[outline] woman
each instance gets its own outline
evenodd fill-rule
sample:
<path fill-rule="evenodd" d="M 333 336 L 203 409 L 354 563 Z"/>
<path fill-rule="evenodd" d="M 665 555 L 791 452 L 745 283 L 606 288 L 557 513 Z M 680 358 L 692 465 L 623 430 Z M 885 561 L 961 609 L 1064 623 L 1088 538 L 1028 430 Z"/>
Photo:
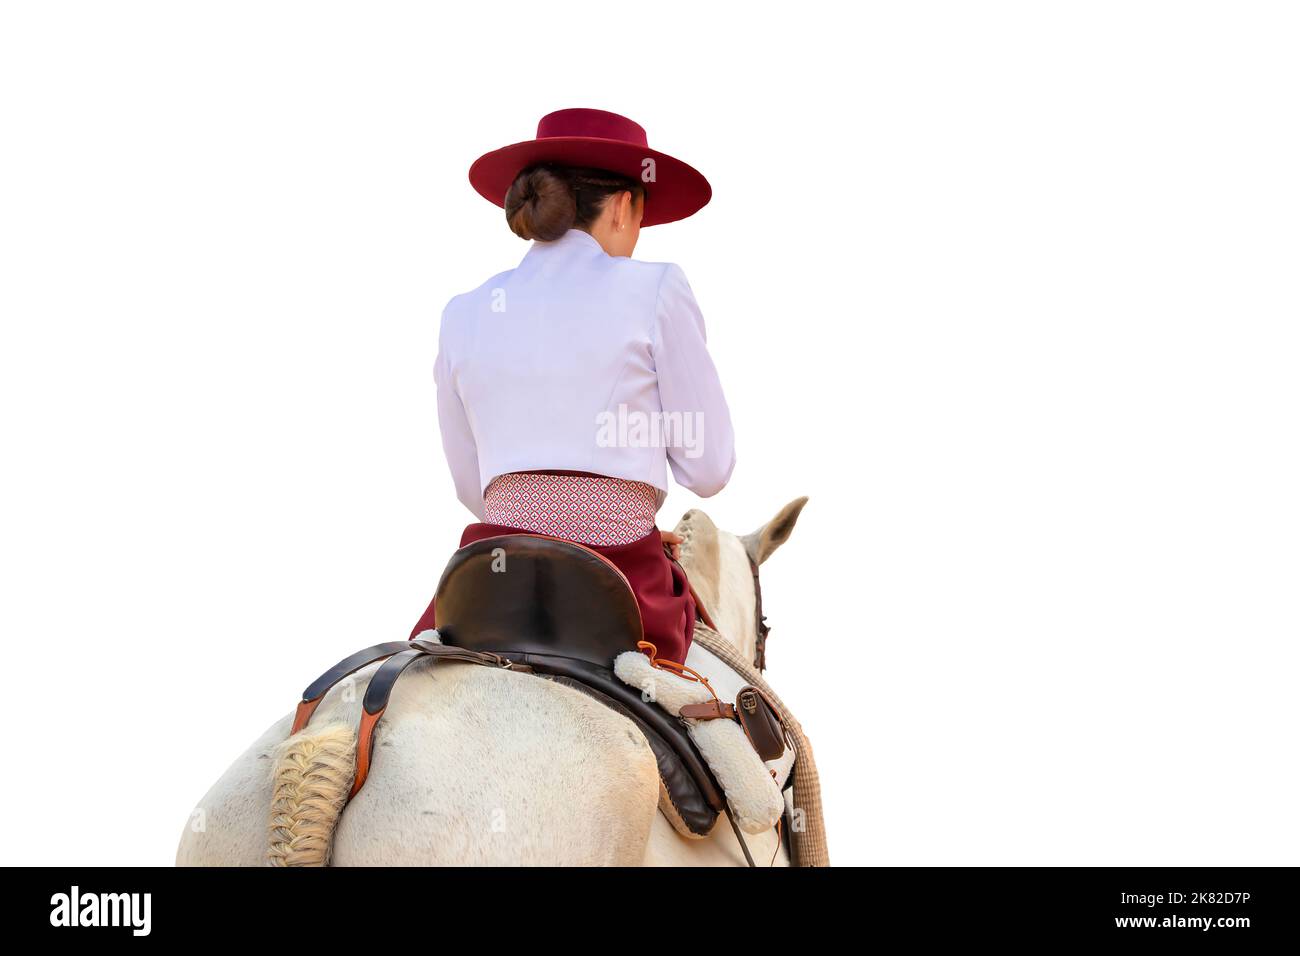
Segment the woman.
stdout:
<path fill-rule="evenodd" d="M 481 520 L 466 529 L 460 543 L 517 531 L 537 532 L 588 545 L 620 567 L 636 592 L 646 635 L 662 658 L 683 662 L 694 629 L 695 611 L 684 574 L 667 553 L 654 518 L 666 495 L 669 466 L 678 483 L 705 498 L 723 489 L 735 463 L 732 425 L 717 373 L 706 349 L 703 321 L 685 276 L 677 265 L 631 260 L 641 227 L 686 218 L 707 203 L 712 193 L 706 179 L 691 167 L 647 146 L 644 129 L 624 117 L 598 110 L 572 109 L 549 114 L 540 121 L 536 139 L 487 153 L 471 166 L 470 181 L 481 195 L 504 208 L 510 229 L 533 244 L 517 268 L 494 276 L 475 290 L 453 298 L 443 313 L 435 373 L 442 440 L 459 499 Z M 434 626 L 432 604 L 415 631 Z"/>

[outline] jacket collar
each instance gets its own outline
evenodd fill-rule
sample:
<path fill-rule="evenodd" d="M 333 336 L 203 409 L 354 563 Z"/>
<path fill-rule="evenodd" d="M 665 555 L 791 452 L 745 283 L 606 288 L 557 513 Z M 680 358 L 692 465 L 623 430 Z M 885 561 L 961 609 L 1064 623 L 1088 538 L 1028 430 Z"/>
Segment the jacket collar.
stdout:
<path fill-rule="evenodd" d="M 588 233 L 579 229 L 571 228 L 563 235 L 557 239 L 549 242 L 534 241 L 525 257 L 525 261 L 534 256 L 554 250 L 578 250 L 585 249 L 605 255 L 604 251 L 598 241 Z"/>
<path fill-rule="evenodd" d="M 597 240 L 587 232 L 576 228 L 571 228 L 561 237 L 554 243 L 577 244 L 586 245 L 593 249 L 604 252 Z"/>

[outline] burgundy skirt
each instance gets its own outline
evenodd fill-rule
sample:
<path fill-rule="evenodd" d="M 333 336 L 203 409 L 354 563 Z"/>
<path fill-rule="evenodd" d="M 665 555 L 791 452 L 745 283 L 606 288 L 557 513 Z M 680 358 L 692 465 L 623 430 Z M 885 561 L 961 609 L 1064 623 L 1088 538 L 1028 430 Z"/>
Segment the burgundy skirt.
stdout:
<path fill-rule="evenodd" d="M 680 663 L 684 662 L 694 631 L 696 610 L 685 572 L 666 552 L 657 529 L 640 539 L 627 544 L 608 546 L 584 545 L 612 562 L 626 577 L 632 588 L 641 611 L 645 639 L 655 645 L 658 656 Z M 476 523 L 466 526 L 461 538 L 460 548 L 484 538 L 507 534 L 527 534 L 531 532 L 502 525 Z M 435 601 L 431 602 L 410 635 L 435 627 Z"/>

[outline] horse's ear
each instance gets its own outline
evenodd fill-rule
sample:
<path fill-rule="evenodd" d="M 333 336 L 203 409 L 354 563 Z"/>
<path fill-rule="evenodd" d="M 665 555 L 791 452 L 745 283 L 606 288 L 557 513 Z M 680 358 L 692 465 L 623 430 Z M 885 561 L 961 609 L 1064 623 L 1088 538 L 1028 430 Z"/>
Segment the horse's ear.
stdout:
<path fill-rule="evenodd" d="M 785 505 L 774 518 L 757 530 L 741 539 L 748 553 L 756 564 L 762 564 L 781 545 L 788 539 L 808 498 L 803 496 Z"/>

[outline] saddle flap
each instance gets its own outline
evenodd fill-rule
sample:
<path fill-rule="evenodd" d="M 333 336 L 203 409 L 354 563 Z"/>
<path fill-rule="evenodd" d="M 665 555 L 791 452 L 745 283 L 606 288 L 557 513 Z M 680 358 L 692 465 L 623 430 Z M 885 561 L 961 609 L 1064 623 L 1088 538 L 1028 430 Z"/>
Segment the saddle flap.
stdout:
<path fill-rule="evenodd" d="M 523 533 L 495 536 L 474 542 L 456 551 L 440 578 L 434 602 L 435 625 L 445 644 L 504 654 L 538 654 L 569 657 L 608 668 L 616 654 L 635 648 L 643 633 L 640 610 L 628 579 L 608 559 L 583 546 L 553 538 Z"/>

